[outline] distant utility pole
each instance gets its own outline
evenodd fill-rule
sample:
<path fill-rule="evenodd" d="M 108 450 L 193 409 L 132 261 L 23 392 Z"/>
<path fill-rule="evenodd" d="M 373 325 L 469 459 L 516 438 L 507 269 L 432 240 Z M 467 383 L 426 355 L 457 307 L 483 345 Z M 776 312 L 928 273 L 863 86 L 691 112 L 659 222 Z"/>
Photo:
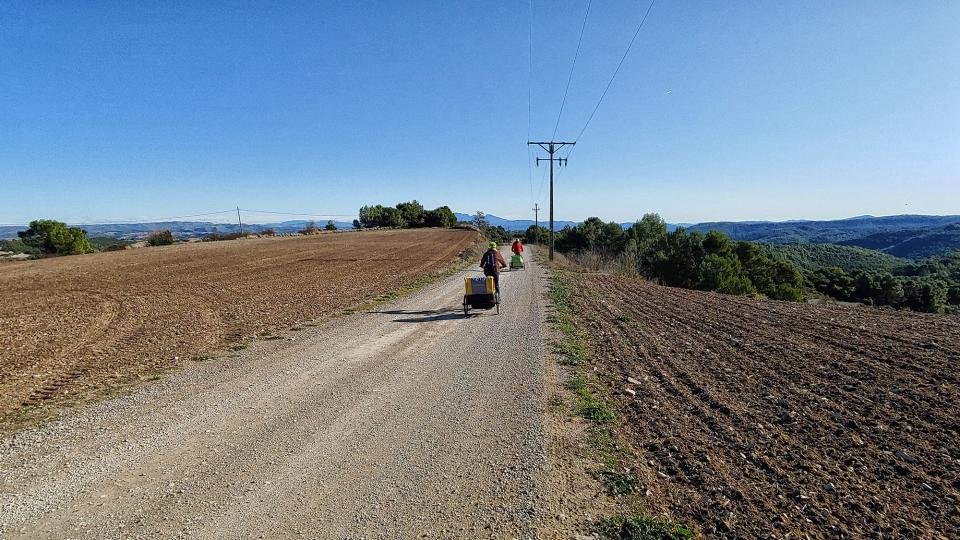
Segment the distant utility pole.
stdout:
<path fill-rule="evenodd" d="M 238 220 L 240 232 L 241 236 L 243 232 L 242 226 L 242 222 L 241 218 L 240 211 L 239 207 L 237 207 Z"/>
<path fill-rule="evenodd" d="M 561 147 L 569 145 L 574 146 L 576 142 L 558 142 L 554 141 L 546 142 L 532 142 L 528 141 L 528 145 L 536 145 L 548 152 L 550 158 L 543 158 L 537 157 L 536 162 L 538 167 L 540 161 L 549 161 L 550 165 L 550 206 L 549 210 L 550 216 L 549 255 L 550 260 L 554 260 L 554 162 L 558 162 L 558 166 L 562 166 L 566 164 L 567 158 L 555 158 L 554 155 Z"/>
<path fill-rule="evenodd" d="M 539 239 L 539 225 L 538 216 L 539 206 L 537 202 L 532 210 L 535 212 L 535 225 L 534 232 L 536 241 L 540 240 Z"/>

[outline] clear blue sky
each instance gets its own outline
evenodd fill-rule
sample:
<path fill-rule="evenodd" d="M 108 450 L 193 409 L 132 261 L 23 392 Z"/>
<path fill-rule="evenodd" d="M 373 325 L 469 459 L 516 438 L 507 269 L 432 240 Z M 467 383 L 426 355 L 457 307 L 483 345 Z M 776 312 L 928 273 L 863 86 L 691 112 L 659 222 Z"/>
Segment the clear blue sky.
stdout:
<path fill-rule="evenodd" d="M 168 2 L 0 2 L 0 223 L 22 223 L 39 216 L 75 221 L 174 216 L 240 207 L 291 212 L 354 214 L 361 204 L 418 199 L 428 206 L 448 204 L 457 211 L 483 210 L 506 217 L 528 218 L 533 201 L 548 204 L 540 167 L 528 180 L 527 125 L 529 5 L 522 0 L 507 2 Z M 659 0 L 604 102 L 557 181 L 557 218 L 580 219 L 593 215 L 626 222 L 654 210 L 673 222 L 737 219 L 838 218 L 861 214 L 960 213 L 960 1 L 693 2 Z M 573 138 L 583 125 L 631 37 L 647 3 L 594 1 L 557 138 Z M 534 1 L 532 138 L 551 137 L 587 1 Z"/>

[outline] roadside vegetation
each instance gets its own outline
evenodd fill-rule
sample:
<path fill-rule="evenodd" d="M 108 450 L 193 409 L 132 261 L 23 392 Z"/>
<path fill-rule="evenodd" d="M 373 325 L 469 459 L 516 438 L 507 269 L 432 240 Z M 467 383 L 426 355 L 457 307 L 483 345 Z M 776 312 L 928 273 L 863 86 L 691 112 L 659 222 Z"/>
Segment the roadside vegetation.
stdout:
<path fill-rule="evenodd" d="M 934 313 L 960 313 L 960 252 L 913 261 L 866 248 L 831 244 L 763 244 L 746 241 L 734 241 L 718 230 L 689 232 L 681 227 L 669 233 L 665 222 L 657 214 L 648 214 L 629 228 L 592 217 L 573 227 L 568 226 L 555 233 L 555 249 L 585 268 L 640 276 L 669 286 L 739 295 L 761 295 L 776 300 L 803 301 L 809 297 L 821 295 L 840 301 Z M 545 227 L 531 226 L 521 235 L 527 243 L 546 243 L 549 233 Z M 509 238 L 517 234 L 488 228 L 487 236 Z"/>
<path fill-rule="evenodd" d="M 655 214 L 648 214 L 628 229 L 615 222 L 605 223 L 598 218 L 592 217 L 574 227 L 567 226 L 556 234 L 555 244 L 557 251 L 569 254 L 578 262 L 593 269 L 613 269 L 632 275 L 639 275 L 669 286 L 741 295 L 761 294 L 771 299 L 801 301 L 806 299 L 803 276 L 795 266 L 786 261 L 773 259 L 757 244 L 749 242 L 734 242 L 726 235 L 717 231 L 688 233 L 681 227 L 670 233 L 663 219 Z M 528 241 L 541 237 L 543 232 L 533 226 L 524 234 Z"/>
<path fill-rule="evenodd" d="M 548 298 L 553 308 L 548 320 L 559 335 L 554 344 L 554 352 L 559 364 L 566 367 L 569 376 L 565 385 L 572 398 L 570 412 L 584 419 L 589 425 L 587 434 L 591 457 L 601 465 L 591 473 L 602 484 L 608 496 L 618 500 L 625 513 L 591 523 L 591 531 L 602 538 L 620 540 L 679 540 L 693 537 L 691 530 L 684 525 L 671 519 L 654 517 L 645 513 L 631 496 L 640 490 L 640 479 L 632 472 L 631 465 L 637 458 L 629 445 L 622 440 L 616 429 L 617 423 L 623 421 L 590 365 L 589 334 L 579 326 L 573 302 L 573 283 L 568 271 L 553 266 L 550 270 Z"/>

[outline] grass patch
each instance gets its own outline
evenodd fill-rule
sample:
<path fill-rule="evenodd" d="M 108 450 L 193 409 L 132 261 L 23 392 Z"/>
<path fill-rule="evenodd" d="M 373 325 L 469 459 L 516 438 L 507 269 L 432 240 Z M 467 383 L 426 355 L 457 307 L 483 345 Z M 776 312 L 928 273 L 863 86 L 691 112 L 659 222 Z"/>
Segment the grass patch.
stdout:
<path fill-rule="evenodd" d="M 596 524 L 595 531 L 602 538 L 614 540 L 684 540 L 692 538 L 692 531 L 684 525 L 673 520 L 657 518 L 644 515 L 638 516 L 616 516 L 602 521 Z"/>
<path fill-rule="evenodd" d="M 622 472 L 609 469 L 604 469 L 599 472 L 598 476 L 603 483 L 608 493 L 613 496 L 619 496 L 631 494 L 639 491 L 640 484 L 637 476 L 628 472 Z"/>
<path fill-rule="evenodd" d="M 593 393 L 584 379 L 580 375 L 576 375 L 568 381 L 567 386 L 576 395 L 577 401 L 575 409 L 576 413 L 594 423 L 602 425 L 612 423 L 617 417 L 615 412 L 604 399 L 600 398 Z"/>
<path fill-rule="evenodd" d="M 559 362 L 563 365 L 580 365 L 586 363 L 589 358 L 589 350 L 585 343 L 586 335 L 578 329 L 573 318 L 574 307 L 571 289 L 563 276 L 553 273 L 548 290 L 548 298 L 553 306 L 555 311 L 548 320 L 561 335 L 559 342 L 555 343 L 554 350 L 559 356 Z"/>

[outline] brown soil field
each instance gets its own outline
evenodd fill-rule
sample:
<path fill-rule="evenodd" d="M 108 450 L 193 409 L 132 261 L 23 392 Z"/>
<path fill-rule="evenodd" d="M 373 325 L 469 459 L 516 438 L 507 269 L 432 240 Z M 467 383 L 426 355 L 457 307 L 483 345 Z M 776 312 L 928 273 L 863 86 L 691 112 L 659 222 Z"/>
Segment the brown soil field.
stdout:
<path fill-rule="evenodd" d="M 21 408 L 68 402 L 98 389 L 107 388 L 178 364 L 227 345 L 311 319 L 336 313 L 446 268 L 478 238 L 475 231 L 422 229 L 251 239 L 205 243 L 196 243 L 2 264 L 0 274 L 0 420 Z"/>
<path fill-rule="evenodd" d="M 591 364 L 620 414 L 616 429 L 633 449 L 639 492 L 622 501 L 622 507 L 674 517 L 708 537 L 947 538 L 960 529 L 960 317 L 888 311 L 864 307 L 795 304 L 662 287 L 642 280 L 604 274 L 570 275 L 575 301 L 592 353 Z"/>

